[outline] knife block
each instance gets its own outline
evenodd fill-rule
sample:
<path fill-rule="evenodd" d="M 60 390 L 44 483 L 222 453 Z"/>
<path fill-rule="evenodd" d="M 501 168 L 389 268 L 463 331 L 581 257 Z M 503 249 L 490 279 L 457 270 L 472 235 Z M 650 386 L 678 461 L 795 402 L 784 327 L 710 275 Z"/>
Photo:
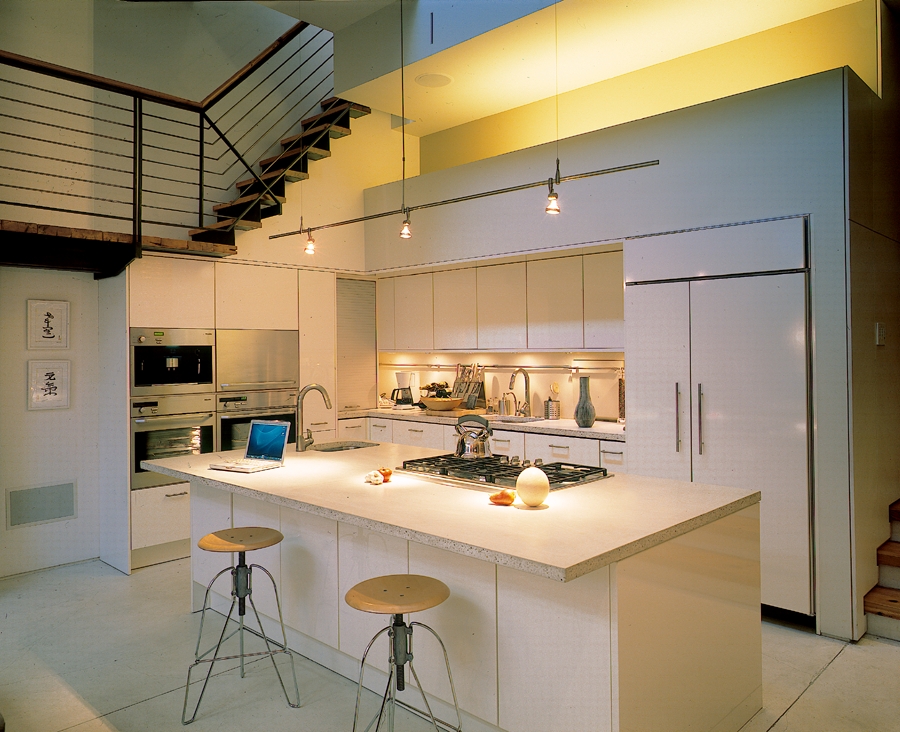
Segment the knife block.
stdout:
<path fill-rule="evenodd" d="M 454 384 L 451 396 L 454 398 L 459 398 L 463 400 L 460 406 L 466 409 L 486 408 L 486 401 L 485 386 L 483 381 L 465 381 L 461 379 L 457 379 Z"/>

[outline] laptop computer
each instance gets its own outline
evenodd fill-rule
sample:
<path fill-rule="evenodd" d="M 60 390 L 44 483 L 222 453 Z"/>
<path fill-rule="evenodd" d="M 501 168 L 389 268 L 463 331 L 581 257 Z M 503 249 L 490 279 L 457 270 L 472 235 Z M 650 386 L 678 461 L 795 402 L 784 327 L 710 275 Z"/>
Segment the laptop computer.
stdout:
<path fill-rule="evenodd" d="M 229 460 L 219 463 L 210 464 L 209 469 L 246 473 L 253 473 L 283 466 L 285 451 L 290 429 L 290 423 L 285 421 L 265 420 L 251 420 L 250 429 L 244 457 L 238 460 Z"/>

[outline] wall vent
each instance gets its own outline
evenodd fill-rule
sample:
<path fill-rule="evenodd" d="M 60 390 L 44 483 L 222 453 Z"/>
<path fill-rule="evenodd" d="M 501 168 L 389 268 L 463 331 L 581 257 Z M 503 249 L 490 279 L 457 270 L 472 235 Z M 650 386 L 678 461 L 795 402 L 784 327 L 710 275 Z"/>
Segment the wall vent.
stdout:
<path fill-rule="evenodd" d="M 20 489 L 8 489 L 7 494 L 7 528 L 27 526 L 63 520 L 76 517 L 75 504 L 75 483 L 60 484 Z"/>

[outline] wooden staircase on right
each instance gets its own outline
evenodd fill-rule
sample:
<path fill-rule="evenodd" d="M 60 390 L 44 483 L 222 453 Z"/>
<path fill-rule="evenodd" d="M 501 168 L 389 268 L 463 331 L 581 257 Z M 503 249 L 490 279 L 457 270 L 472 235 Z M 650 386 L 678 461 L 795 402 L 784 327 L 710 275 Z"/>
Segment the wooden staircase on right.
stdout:
<path fill-rule="evenodd" d="M 864 599 L 864 609 L 867 616 L 868 633 L 900 641 L 900 499 L 890 506 L 891 538 L 880 547 L 877 556 L 879 571 L 879 583 L 867 593 Z"/>

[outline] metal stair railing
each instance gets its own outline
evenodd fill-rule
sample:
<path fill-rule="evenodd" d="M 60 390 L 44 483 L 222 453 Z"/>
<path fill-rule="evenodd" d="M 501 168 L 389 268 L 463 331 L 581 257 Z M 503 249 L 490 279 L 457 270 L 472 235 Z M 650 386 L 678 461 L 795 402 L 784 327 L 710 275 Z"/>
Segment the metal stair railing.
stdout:
<path fill-rule="evenodd" d="M 260 159 L 280 148 L 280 140 L 301 130 L 300 121 L 332 94 L 333 47 L 331 34 L 300 21 L 201 102 L 193 101 L 0 50 L 0 208 L 38 210 L 105 221 L 130 222 L 134 242 L 139 243 L 146 225 L 162 236 L 204 226 L 207 216 L 217 216 L 211 207 L 228 201 L 235 182 L 247 171 L 259 184 L 256 200 L 242 215 L 263 199 L 280 213 L 281 203 L 270 187 L 281 177 L 266 182 L 253 170 Z"/>

